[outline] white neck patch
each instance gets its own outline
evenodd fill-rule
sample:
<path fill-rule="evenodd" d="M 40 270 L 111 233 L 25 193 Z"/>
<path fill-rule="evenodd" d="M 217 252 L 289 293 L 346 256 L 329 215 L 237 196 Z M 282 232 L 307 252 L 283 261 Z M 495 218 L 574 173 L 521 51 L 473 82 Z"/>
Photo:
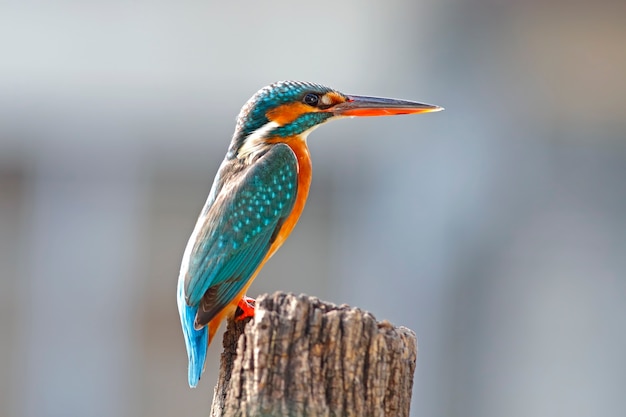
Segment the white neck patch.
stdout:
<path fill-rule="evenodd" d="M 245 138 L 244 142 L 238 152 L 238 157 L 240 158 L 247 159 L 251 157 L 255 154 L 260 151 L 264 148 L 265 140 L 267 136 L 271 131 L 280 126 L 279 124 L 273 121 L 271 121 L 257 129 Z"/>
<path fill-rule="evenodd" d="M 265 139 L 266 140 L 270 132 L 281 125 L 275 122 L 270 121 L 250 134 L 245 140 L 244 143 L 237 153 L 238 158 L 249 160 L 253 158 L 255 154 L 264 150 L 266 145 Z M 299 134 L 299 137 L 306 142 L 309 134 L 323 123 L 320 123 Z"/>

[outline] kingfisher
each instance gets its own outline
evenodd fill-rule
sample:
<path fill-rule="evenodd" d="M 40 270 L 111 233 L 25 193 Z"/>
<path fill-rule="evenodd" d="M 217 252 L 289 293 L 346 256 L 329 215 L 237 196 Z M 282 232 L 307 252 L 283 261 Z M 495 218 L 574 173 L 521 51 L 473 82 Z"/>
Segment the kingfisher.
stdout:
<path fill-rule="evenodd" d="M 189 361 L 188 380 L 190 387 L 196 387 L 203 371 L 208 347 L 223 319 L 236 315 L 238 320 L 254 315 L 254 300 L 245 296 L 246 291 L 265 263 L 281 246 L 294 228 L 305 206 L 312 177 L 312 165 L 306 138 L 310 132 L 329 120 L 353 116 L 382 116 L 434 112 L 444 109 L 439 106 L 397 99 L 351 95 L 314 83 L 293 81 L 280 81 L 263 88 L 248 100 L 239 113 L 234 134 L 225 157 L 218 170 L 208 197 L 190 237 L 183 256 L 177 287 L 177 302 Z"/>

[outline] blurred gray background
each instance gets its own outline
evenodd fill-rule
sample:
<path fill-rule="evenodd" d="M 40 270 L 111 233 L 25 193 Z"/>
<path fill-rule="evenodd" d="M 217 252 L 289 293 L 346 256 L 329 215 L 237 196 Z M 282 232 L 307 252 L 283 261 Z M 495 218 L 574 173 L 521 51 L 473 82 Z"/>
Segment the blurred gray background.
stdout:
<path fill-rule="evenodd" d="M 308 293 L 329 301 L 355 305 L 418 333 L 419 347 L 412 416 L 619 416 L 626 410 L 626 7 L 624 1 L 509 1 L 475 0 L 262 2 L 188 1 L 0 1 L 0 416 L 207 416 L 211 402 L 221 339 L 210 348 L 207 370 L 197 390 L 186 387 L 187 361 L 175 303 L 175 285 L 183 249 L 228 145 L 240 106 L 259 88 L 281 78 L 325 83 L 347 93 L 415 99 L 446 106 L 445 112 L 424 116 L 345 120 L 322 127 L 309 137 L 315 175 L 308 205 L 296 230 L 252 286 L 249 296 L 277 290 Z"/>

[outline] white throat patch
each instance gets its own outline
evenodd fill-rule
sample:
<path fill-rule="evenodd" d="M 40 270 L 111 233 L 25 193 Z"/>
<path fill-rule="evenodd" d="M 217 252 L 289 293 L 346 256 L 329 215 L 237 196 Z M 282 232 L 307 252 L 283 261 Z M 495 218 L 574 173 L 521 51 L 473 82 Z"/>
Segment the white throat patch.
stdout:
<path fill-rule="evenodd" d="M 265 140 L 267 136 L 271 131 L 280 126 L 277 122 L 270 121 L 256 130 L 246 137 L 244 142 L 238 152 L 238 157 L 244 159 L 248 159 L 258 152 L 264 148 Z"/>

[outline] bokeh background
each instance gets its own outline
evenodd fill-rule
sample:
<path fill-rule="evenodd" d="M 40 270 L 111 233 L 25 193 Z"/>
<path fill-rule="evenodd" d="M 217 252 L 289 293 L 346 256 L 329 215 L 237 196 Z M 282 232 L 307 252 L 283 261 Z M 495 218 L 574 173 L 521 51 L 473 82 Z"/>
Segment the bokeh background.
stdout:
<path fill-rule="evenodd" d="M 221 347 L 219 341 L 211 347 L 206 374 L 197 390 L 187 388 L 185 350 L 176 310 L 175 287 L 181 254 L 229 142 L 240 106 L 259 88 L 281 78 L 325 83 L 347 93 L 415 99 L 446 106 L 446 112 L 412 117 L 345 120 L 324 126 L 309 137 L 315 175 L 308 205 L 292 237 L 260 274 L 249 295 L 278 290 L 308 293 L 329 301 L 355 305 L 418 333 L 419 347 L 412 416 L 619 416 L 626 408 L 626 3 L 621 0 L 577 1 L 553 0 L 508 1 L 474 0 L 262 2 L 184 1 L 0 1 L 0 416 L 207 416 Z"/>

